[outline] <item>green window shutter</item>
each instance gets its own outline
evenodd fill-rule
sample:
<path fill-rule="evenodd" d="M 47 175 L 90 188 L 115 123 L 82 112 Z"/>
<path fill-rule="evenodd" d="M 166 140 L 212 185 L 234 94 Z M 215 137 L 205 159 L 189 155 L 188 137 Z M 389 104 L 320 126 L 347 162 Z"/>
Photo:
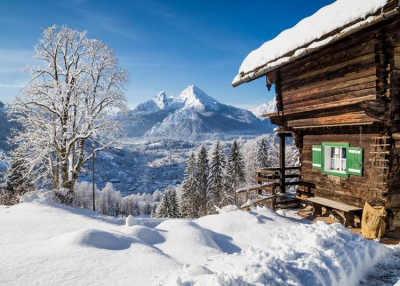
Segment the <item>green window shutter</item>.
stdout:
<path fill-rule="evenodd" d="M 347 161 L 346 165 L 347 169 L 347 173 L 351 175 L 362 176 L 363 168 L 363 149 L 358 147 L 348 147 L 347 152 Z"/>
<path fill-rule="evenodd" d="M 323 159 L 322 152 L 322 146 L 318 145 L 313 145 L 312 148 L 312 168 L 315 169 L 322 169 L 322 157 Z"/>

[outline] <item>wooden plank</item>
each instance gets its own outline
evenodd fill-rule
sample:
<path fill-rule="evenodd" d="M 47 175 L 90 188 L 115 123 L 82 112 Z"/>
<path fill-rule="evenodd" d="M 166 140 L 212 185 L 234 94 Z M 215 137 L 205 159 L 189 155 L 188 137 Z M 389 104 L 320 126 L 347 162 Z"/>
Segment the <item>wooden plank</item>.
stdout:
<path fill-rule="evenodd" d="M 322 126 L 331 125 L 329 126 L 360 123 L 377 122 L 378 120 L 370 117 L 363 112 L 354 112 L 352 113 L 347 113 L 342 115 L 336 116 L 321 117 L 304 119 L 294 120 L 287 121 L 287 127 L 309 127 Z"/>
<path fill-rule="evenodd" d="M 260 168 L 256 169 L 256 172 L 268 174 L 270 174 L 271 171 L 280 171 L 280 168 L 278 167 L 273 167 L 269 168 Z M 299 166 L 290 166 L 292 167 L 287 167 L 284 169 L 289 170 L 299 170 L 302 168 Z"/>
<path fill-rule="evenodd" d="M 274 186 L 279 185 L 275 182 L 266 182 L 266 183 L 259 185 L 255 185 L 246 187 L 236 190 L 236 192 L 237 194 L 246 192 L 255 191 L 261 189 L 270 188 Z"/>
<path fill-rule="evenodd" d="M 289 102 L 285 102 L 284 105 L 285 106 L 284 111 L 296 108 L 313 105 L 326 103 L 333 102 L 345 101 L 366 96 L 373 94 L 376 94 L 375 82 L 370 84 L 372 87 L 362 86 L 366 88 L 360 88 L 354 91 L 340 90 L 332 93 L 326 94 L 318 94 L 305 99 L 299 99 L 293 100 Z"/>
<path fill-rule="evenodd" d="M 343 211 L 347 212 L 356 211 L 362 210 L 362 208 L 356 207 L 339 202 L 324 198 L 320 197 L 311 197 L 306 200 L 320 205 L 321 205 L 329 207 Z"/>
<path fill-rule="evenodd" d="M 308 111 L 314 111 L 327 109 L 334 108 L 343 107 L 347 105 L 351 105 L 356 103 L 360 103 L 364 101 L 372 100 L 376 100 L 377 96 L 376 94 L 370 94 L 370 95 L 352 99 L 342 101 L 338 102 L 333 102 L 314 105 L 299 108 L 295 108 L 290 110 L 284 110 L 284 115 L 294 114 L 307 112 Z"/>

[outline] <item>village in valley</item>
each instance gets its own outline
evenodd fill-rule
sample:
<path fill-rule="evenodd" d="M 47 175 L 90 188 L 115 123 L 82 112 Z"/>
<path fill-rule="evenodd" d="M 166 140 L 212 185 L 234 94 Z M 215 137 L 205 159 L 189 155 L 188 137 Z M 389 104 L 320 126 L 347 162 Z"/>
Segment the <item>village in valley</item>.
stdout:
<path fill-rule="evenodd" d="M 400 286 L 400 0 L 340 0 L 269 2 L 250 3 L 215 1 L 109 1 L 77 0 L 66 2 L 28 1 L 5 2 L 0 14 L 0 183 L 0 285 L 227 285 L 349 285 Z"/>

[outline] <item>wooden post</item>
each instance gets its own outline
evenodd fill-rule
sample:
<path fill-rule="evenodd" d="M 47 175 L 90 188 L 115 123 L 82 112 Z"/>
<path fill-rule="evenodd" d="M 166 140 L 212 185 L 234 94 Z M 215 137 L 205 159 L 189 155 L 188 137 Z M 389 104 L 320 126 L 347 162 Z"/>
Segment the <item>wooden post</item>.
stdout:
<path fill-rule="evenodd" d="M 276 211 L 276 197 L 274 197 L 272 200 L 271 204 L 272 210 Z M 274 184 L 272 187 L 272 195 L 276 196 L 274 195 L 276 195 L 276 187 Z"/>
<path fill-rule="evenodd" d="M 276 100 L 276 104 L 278 112 L 279 113 L 283 111 L 283 103 L 281 85 L 281 78 L 279 69 L 276 73 L 275 88 Z"/>
<path fill-rule="evenodd" d="M 92 188 L 93 204 L 93 211 L 95 211 L 95 185 L 94 168 L 94 159 L 95 157 L 94 146 L 92 146 Z"/>
<path fill-rule="evenodd" d="M 285 158 L 286 134 L 284 133 L 279 133 L 278 135 L 280 139 L 280 152 L 279 156 L 280 162 L 280 189 L 282 193 L 285 193 L 286 184 L 285 179 L 286 181 L 285 172 Z"/>

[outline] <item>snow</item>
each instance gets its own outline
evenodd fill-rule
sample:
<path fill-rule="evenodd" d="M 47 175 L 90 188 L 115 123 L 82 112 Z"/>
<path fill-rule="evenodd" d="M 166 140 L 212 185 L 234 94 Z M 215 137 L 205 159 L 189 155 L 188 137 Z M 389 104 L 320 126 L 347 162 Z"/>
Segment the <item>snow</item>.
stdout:
<path fill-rule="evenodd" d="M 272 113 L 277 111 L 276 102 L 276 97 L 273 98 L 273 99 L 266 103 L 264 103 L 257 107 L 249 110 L 250 111 L 258 118 L 262 120 L 266 120 L 268 118 L 261 117 L 265 114 Z"/>
<path fill-rule="evenodd" d="M 298 56 L 307 49 L 313 49 L 327 44 L 335 37 L 330 37 L 321 41 L 317 39 L 331 32 L 358 20 L 364 20 L 351 26 L 342 30 L 340 33 L 347 32 L 360 26 L 363 24 L 372 22 L 374 18 L 370 17 L 365 20 L 366 16 L 376 12 L 386 4 L 389 0 L 337 0 L 337 1 L 322 8 L 313 15 L 302 20 L 292 28 L 284 31 L 272 40 L 266 42 L 259 48 L 251 52 L 245 59 L 240 67 L 238 75 L 233 79 L 233 84 L 241 84 L 241 75 L 253 72 L 260 67 L 267 69 L 284 63 L 290 60 L 290 57 L 282 57 L 289 52 L 294 52 L 294 56 Z M 253 77 L 250 73 L 247 77 Z M 302 47 L 307 44 L 306 48 Z"/>
<path fill-rule="evenodd" d="M 189 85 L 178 97 L 174 99 L 172 104 L 176 105 L 181 106 L 183 105 L 183 109 L 191 109 L 203 111 L 207 108 L 211 110 L 218 110 L 219 102 L 213 98 L 209 96 L 199 88 L 193 85 Z"/>
<path fill-rule="evenodd" d="M 215 99 L 211 97 L 195 85 L 190 85 L 182 91 L 179 95 L 175 97 L 171 96 L 167 97 L 166 93 L 162 91 L 153 99 L 138 105 L 135 109 L 135 111 L 152 111 L 165 110 L 172 111 L 178 109 L 186 109 L 204 111 L 206 108 L 212 110 L 218 110 L 218 106 L 220 103 Z"/>
<path fill-rule="evenodd" d="M 236 193 L 238 193 L 249 190 L 253 190 L 257 188 L 259 188 L 273 184 L 273 182 L 266 182 L 268 183 L 259 184 L 248 186 L 246 186 L 237 190 L 236 189 Z"/>
<path fill-rule="evenodd" d="M 272 130 L 270 122 L 263 122 L 249 111 L 221 103 L 214 98 L 208 95 L 198 87 L 194 85 L 189 85 L 177 97 L 169 96 L 168 98 L 164 92 L 159 93 L 154 99 L 138 105 L 135 109 L 129 112 L 128 119 L 121 115 L 117 115 L 117 120 L 121 122 L 126 135 L 132 138 L 187 140 L 194 141 L 202 141 L 208 139 L 221 139 L 232 138 L 244 135 L 257 135 L 264 134 Z"/>
<path fill-rule="evenodd" d="M 167 97 L 166 92 L 162 91 L 154 97 L 154 99 L 145 102 L 138 105 L 135 109 L 135 111 L 153 111 L 164 110 L 168 110 L 170 104 L 172 100 L 172 97 Z"/>
<path fill-rule="evenodd" d="M 271 195 L 267 196 L 259 196 L 258 198 L 254 199 L 248 199 L 246 203 L 241 206 L 241 208 L 243 208 L 248 207 L 252 205 L 260 202 L 266 199 L 269 199 L 275 197 L 274 195 Z"/>
<path fill-rule="evenodd" d="M 28 198 L 21 204 L 10 207 L 0 206 L 0 254 L 0 285 L 133 285 L 218 285 L 356 285 L 382 256 L 395 251 L 376 242 L 366 240 L 338 224 L 328 225 L 322 222 L 314 223 L 285 216 L 264 208 L 254 209 L 250 212 L 243 212 L 232 206 L 219 209 L 219 214 L 211 215 L 194 220 L 171 219 L 167 220 L 152 219 L 103 217 L 88 210 L 74 208 L 51 203 L 42 192 Z"/>

